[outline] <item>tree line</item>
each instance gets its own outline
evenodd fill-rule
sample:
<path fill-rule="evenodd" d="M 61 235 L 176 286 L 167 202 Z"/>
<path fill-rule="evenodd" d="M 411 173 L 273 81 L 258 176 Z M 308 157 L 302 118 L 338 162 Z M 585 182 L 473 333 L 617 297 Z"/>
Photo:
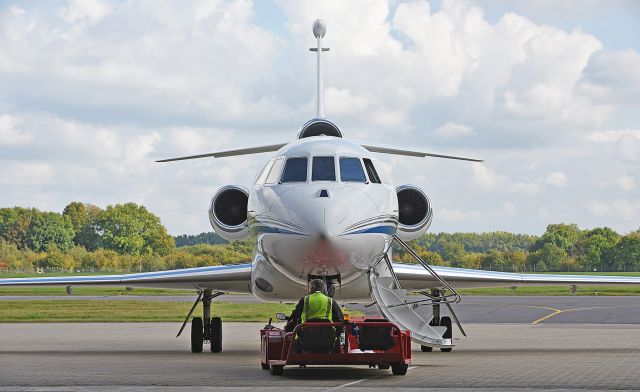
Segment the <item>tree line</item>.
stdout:
<path fill-rule="evenodd" d="M 90 204 L 74 202 L 66 206 L 62 213 L 40 211 L 33 208 L 0 208 L 0 271 L 31 272 L 37 270 L 61 270 L 90 272 L 107 271 L 148 271 L 249 262 L 253 251 L 253 245 L 248 241 L 229 243 L 212 232 L 171 237 L 159 218 L 144 207 L 133 203 L 111 205 L 103 209 Z M 640 230 L 623 235 L 609 228 L 580 229 L 576 224 L 549 224 L 542 236 L 500 232 L 478 233 L 427 233 L 410 244 L 429 263 L 435 265 L 503 271 L 532 272 L 557 271 L 640 271 Z M 393 256 L 395 261 L 410 263 L 416 262 L 405 252 L 394 245 Z"/>
<path fill-rule="evenodd" d="M 622 235 L 608 227 L 582 230 L 575 224 L 561 224 L 548 224 L 546 231 L 540 236 L 527 235 L 504 232 L 480 233 L 428 233 L 413 242 L 413 246 L 422 258 L 435 265 L 491 270 L 521 272 L 572 271 L 640 271 L 640 230 Z M 394 259 L 401 262 L 414 263 L 410 255 L 395 247 Z"/>

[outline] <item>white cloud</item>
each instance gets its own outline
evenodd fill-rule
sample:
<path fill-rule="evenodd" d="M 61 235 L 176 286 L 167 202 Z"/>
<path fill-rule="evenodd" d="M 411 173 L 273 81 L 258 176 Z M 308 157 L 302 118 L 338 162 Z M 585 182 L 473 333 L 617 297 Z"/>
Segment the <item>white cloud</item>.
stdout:
<path fill-rule="evenodd" d="M 533 195 L 539 193 L 543 189 L 543 185 L 541 180 L 534 180 L 532 181 L 517 181 L 512 184 L 509 189 L 513 192 L 518 193 Z"/>
<path fill-rule="evenodd" d="M 208 231 L 206 206 L 216 187 L 230 183 L 249 184 L 268 155 L 156 165 L 155 159 L 293 139 L 299 126 L 315 114 L 315 57 L 306 50 L 315 43 L 310 31 L 311 21 L 320 16 L 327 21 L 325 77 L 326 116 L 340 125 L 348 137 L 485 159 L 486 164 L 380 156 L 381 165 L 394 173 L 396 183 L 417 183 L 428 191 L 436 206 L 434 230 L 506 230 L 537 232 L 553 220 L 575 221 L 586 227 L 603 224 L 625 231 L 638 226 L 622 214 L 638 217 L 634 195 L 640 150 L 638 98 L 640 70 L 637 49 L 618 50 L 605 47 L 608 40 L 585 31 L 537 23 L 525 11 L 485 17 L 483 7 L 459 1 L 301 1 L 280 3 L 284 27 L 274 27 L 250 1 L 137 2 L 67 1 L 53 3 L 39 2 L 0 6 L 0 168 L 5 177 L 0 205 L 18 204 L 60 209 L 72 199 L 103 204 L 133 200 L 147 204 L 174 233 Z"/>
<path fill-rule="evenodd" d="M 545 180 L 546 183 L 553 186 L 559 187 L 563 187 L 567 185 L 567 176 L 562 172 L 553 172 L 548 174 Z"/>
<path fill-rule="evenodd" d="M 628 176 L 624 175 L 626 176 L 621 176 L 616 178 L 614 182 L 621 190 L 626 191 L 630 191 L 634 189 L 635 187 L 635 179 L 632 177 Z"/>
<path fill-rule="evenodd" d="M 473 127 L 467 125 L 450 122 L 448 122 L 443 125 L 439 127 L 435 130 L 436 134 L 445 137 L 449 137 L 453 138 L 470 135 L 474 133 L 473 131 Z"/>
<path fill-rule="evenodd" d="M 0 117 L 0 145 L 23 145 L 32 142 L 34 139 L 33 135 L 21 129 L 22 120 L 8 114 L 2 114 Z"/>
<path fill-rule="evenodd" d="M 590 213 L 595 216 L 602 218 L 612 218 L 635 223 L 640 217 L 640 200 L 622 199 L 616 199 L 612 201 L 593 201 L 588 204 L 587 207 Z"/>
<path fill-rule="evenodd" d="M 68 5 L 61 8 L 60 13 L 61 17 L 66 21 L 70 23 L 89 21 L 89 22 L 94 23 L 100 20 L 111 12 L 111 8 L 107 3 L 97 0 L 71 0 Z"/>
<path fill-rule="evenodd" d="M 55 182 L 56 173 L 51 165 L 43 163 L 26 163 L 10 162 L 0 166 L 0 184 L 4 186 L 11 187 L 37 186 L 50 185 L 54 184 Z M 3 192 L 6 192 L 6 187 Z"/>
<path fill-rule="evenodd" d="M 620 130 L 609 130 L 592 132 L 586 135 L 586 140 L 593 142 L 604 143 L 613 143 L 617 142 L 626 137 L 634 138 L 640 140 L 640 129 L 622 129 Z"/>
<path fill-rule="evenodd" d="M 501 190 L 507 177 L 496 173 L 487 167 L 485 164 L 476 163 L 471 165 L 471 167 L 473 174 L 473 180 L 476 187 L 482 190 L 489 191 L 497 191 Z"/>

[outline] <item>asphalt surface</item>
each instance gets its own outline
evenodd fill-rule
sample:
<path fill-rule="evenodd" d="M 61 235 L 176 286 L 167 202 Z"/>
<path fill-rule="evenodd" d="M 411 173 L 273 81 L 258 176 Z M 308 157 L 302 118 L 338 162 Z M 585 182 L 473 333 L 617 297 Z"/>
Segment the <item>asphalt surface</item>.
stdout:
<path fill-rule="evenodd" d="M 530 390 L 534 389 L 579 390 L 637 389 L 640 385 L 640 327 L 632 325 L 520 324 L 466 324 L 469 338 L 459 339 L 452 353 L 433 352 L 424 354 L 414 345 L 412 365 L 406 376 L 393 376 L 389 370 L 369 369 L 365 366 L 349 367 L 286 367 L 283 376 L 273 376 L 259 367 L 259 323 L 224 323 L 224 352 L 216 354 L 206 352 L 199 354 L 189 353 L 189 336 L 174 339 L 177 323 L 137 323 L 77 324 L 0 324 L 0 390 L 5 391 L 200 391 L 216 390 L 323 391 L 347 390 L 352 391 L 398 391 L 425 388 L 445 388 L 449 390 Z"/>
<path fill-rule="evenodd" d="M 568 323 L 591 324 L 640 324 L 640 297 L 626 296 L 605 297 L 600 296 L 465 296 L 461 303 L 452 306 L 462 323 Z M 130 295 L 108 296 L 73 296 L 0 296 L 0 301 L 7 300 L 99 300 L 114 301 L 129 300 L 175 302 L 193 302 L 195 298 L 188 296 L 136 296 Z M 247 303 L 256 303 L 260 301 L 249 295 L 226 295 L 216 300 L 224 302 Z M 368 314 L 377 314 L 376 306 L 366 307 L 362 304 L 346 305 L 353 309 L 363 310 Z M 430 306 L 422 306 L 417 309 L 423 313 L 431 313 Z M 442 305 L 442 315 L 448 315 L 447 309 Z M 408 300 L 420 299 L 413 297 Z M 0 323 L 2 318 L 0 313 Z"/>

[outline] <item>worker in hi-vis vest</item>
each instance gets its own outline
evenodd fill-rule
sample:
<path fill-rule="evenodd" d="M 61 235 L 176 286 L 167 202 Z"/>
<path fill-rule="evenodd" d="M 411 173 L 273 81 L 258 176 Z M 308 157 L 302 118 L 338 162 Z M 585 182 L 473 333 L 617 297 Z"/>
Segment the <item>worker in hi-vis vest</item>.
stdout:
<path fill-rule="evenodd" d="M 332 298 L 327 295 L 327 288 L 325 282 L 320 279 L 314 279 L 309 282 L 309 294 L 301 299 L 296 306 L 291 315 L 286 327 L 286 331 L 292 331 L 298 325 L 307 321 L 318 320 L 326 320 L 334 322 L 339 322 L 343 321 L 343 315 L 338 304 Z"/>

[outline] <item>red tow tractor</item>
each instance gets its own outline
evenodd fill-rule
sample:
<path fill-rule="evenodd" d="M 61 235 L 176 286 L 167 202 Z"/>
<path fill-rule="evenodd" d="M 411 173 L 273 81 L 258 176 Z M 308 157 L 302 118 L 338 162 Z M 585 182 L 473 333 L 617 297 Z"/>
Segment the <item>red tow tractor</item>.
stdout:
<path fill-rule="evenodd" d="M 268 370 L 274 375 L 282 375 L 284 366 L 295 365 L 302 367 L 309 365 L 366 365 L 383 369 L 391 368 L 393 375 L 405 375 L 411 360 L 411 339 L 409 331 L 402 331 L 394 324 L 384 319 L 357 317 L 349 318 L 346 314 L 344 322 L 308 322 L 297 326 L 292 332 L 288 332 L 271 324 L 271 320 L 261 331 L 261 364 L 263 369 Z M 279 313 L 276 317 L 281 320 L 288 320 L 286 315 Z"/>

